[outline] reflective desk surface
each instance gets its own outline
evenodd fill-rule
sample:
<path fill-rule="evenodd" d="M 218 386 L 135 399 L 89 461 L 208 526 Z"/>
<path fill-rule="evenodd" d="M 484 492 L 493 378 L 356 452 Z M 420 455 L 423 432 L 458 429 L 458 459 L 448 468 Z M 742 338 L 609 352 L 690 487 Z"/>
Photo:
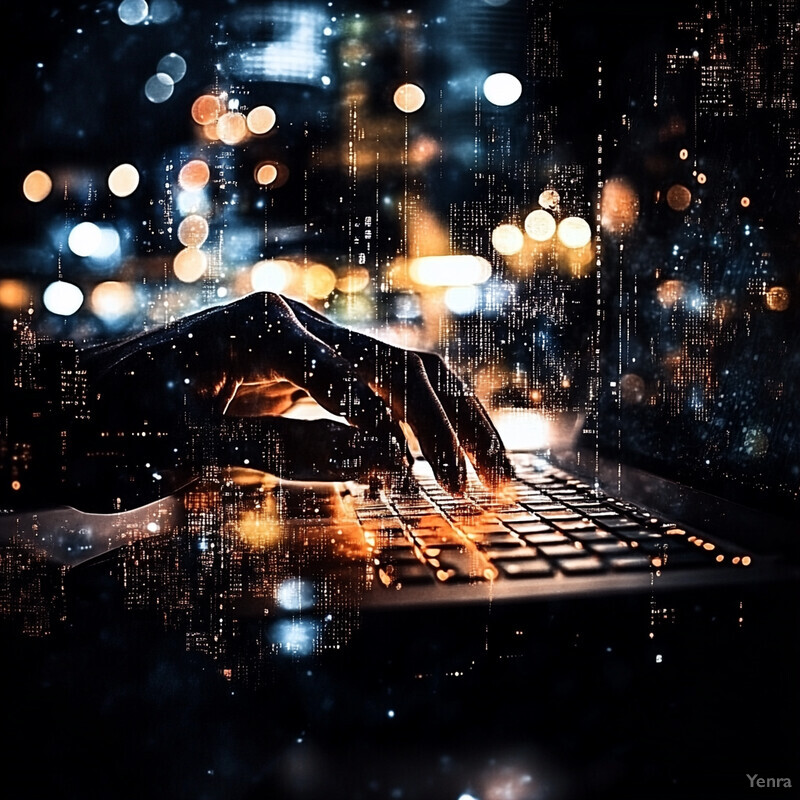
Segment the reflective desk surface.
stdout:
<path fill-rule="evenodd" d="M 658 589 L 596 597 L 421 605 L 370 603 L 376 579 L 365 537 L 342 510 L 341 487 L 267 488 L 240 482 L 201 487 L 129 515 L 99 517 L 61 510 L 18 518 L 2 549 L 3 731 L 6 779 L 32 797 L 309 798 L 477 798 L 481 800 L 597 797 L 746 797 L 752 775 L 800 782 L 798 754 L 798 630 L 796 582 L 671 592 Z"/>

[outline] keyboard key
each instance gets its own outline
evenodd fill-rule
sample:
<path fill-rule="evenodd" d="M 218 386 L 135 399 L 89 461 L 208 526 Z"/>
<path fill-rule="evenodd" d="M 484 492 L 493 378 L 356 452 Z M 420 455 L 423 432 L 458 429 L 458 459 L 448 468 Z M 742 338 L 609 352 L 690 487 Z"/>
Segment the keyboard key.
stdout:
<path fill-rule="evenodd" d="M 556 521 L 579 520 L 580 516 L 573 511 L 565 508 L 564 509 L 544 511 L 538 512 L 538 516 L 542 519 L 548 521 Z"/>
<path fill-rule="evenodd" d="M 550 558 L 561 558 L 586 557 L 586 551 L 571 544 L 544 545 L 539 547 L 539 552 L 544 555 Z"/>
<path fill-rule="evenodd" d="M 612 569 L 621 571 L 628 570 L 646 570 L 651 568 L 651 560 L 646 555 L 642 554 L 629 552 L 625 554 L 614 556 L 606 556 L 606 561 Z"/>
<path fill-rule="evenodd" d="M 523 578 L 546 577 L 552 574 L 552 567 L 543 558 L 532 558 L 530 559 L 516 559 L 512 561 L 506 561 L 500 562 L 498 566 L 503 574 L 510 578 Z"/>
<path fill-rule="evenodd" d="M 525 543 L 517 536 L 513 534 L 504 532 L 494 533 L 484 534 L 476 537 L 470 536 L 469 538 L 475 541 L 478 547 L 482 549 L 495 548 L 519 548 L 524 547 Z"/>
<path fill-rule="evenodd" d="M 583 519 L 576 520 L 553 520 L 553 526 L 559 530 L 567 532 L 590 531 L 598 530 L 596 526 L 593 522 Z"/>
<path fill-rule="evenodd" d="M 638 523 L 626 517 L 620 515 L 602 516 L 589 514 L 589 516 L 597 521 L 600 526 L 612 531 L 622 530 L 628 528 L 639 528 Z"/>
<path fill-rule="evenodd" d="M 405 584 L 425 584 L 433 582 L 433 574 L 428 566 L 417 561 L 414 563 L 392 564 L 381 567 L 378 571 L 378 578 L 382 584 L 388 588 L 398 588 Z"/>
<path fill-rule="evenodd" d="M 587 542 L 599 542 L 603 541 L 608 542 L 617 542 L 619 541 L 612 532 L 599 529 L 596 529 L 592 531 L 570 531 L 569 534 L 570 538 L 586 543 Z"/>
<path fill-rule="evenodd" d="M 610 541 L 607 540 L 589 543 L 588 547 L 593 553 L 605 555 L 610 555 L 630 553 L 632 548 L 625 542 L 617 540 Z M 646 558 L 643 554 L 638 554 L 642 556 Z M 649 564 L 649 559 L 647 559 Z"/>
<path fill-rule="evenodd" d="M 543 522 L 529 522 L 525 523 L 508 523 L 508 527 L 513 531 L 521 535 L 542 533 L 549 532 L 553 532 L 552 526 Z"/>
<path fill-rule="evenodd" d="M 500 562 L 512 560 L 529 559 L 536 557 L 538 555 L 536 547 L 522 546 L 515 548 L 489 549 L 483 551 L 484 556 L 493 562 Z"/>
<path fill-rule="evenodd" d="M 605 566 L 602 560 L 596 556 L 586 556 L 579 558 L 565 558 L 558 560 L 558 567 L 560 571 L 567 575 L 583 574 L 600 572 L 604 571 Z"/>
<path fill-rule="evenodd" d="M 550 530 L 551 532 L 526 534 L 522 537 L 528 544 L 536 546 L 547 545 L 559 545 L 571 542 L 565 535 L 559 532 Z"/>

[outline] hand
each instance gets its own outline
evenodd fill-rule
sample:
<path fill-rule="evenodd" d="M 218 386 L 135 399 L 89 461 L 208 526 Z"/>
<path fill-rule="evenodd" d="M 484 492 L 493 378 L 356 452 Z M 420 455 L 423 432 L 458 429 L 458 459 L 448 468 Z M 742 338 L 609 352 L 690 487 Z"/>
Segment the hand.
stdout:
<path fill-rule="evenodd" d="M 467 457 L 471 457 L 479 477 L 494 486 L 512 475 L 499 435 L 478 400 L 436 354 L 405 350 L 335 324 L 303 304 L 272 293 L 255 293 L 229 304 L 198 312 L 161 329 L 84 351 L 82 361 L 87 368 L 92 409 L 90 435 L 110 443 L 127 439 L 128 449 L 118 448 L 120 460 L 127 458 L 125 486 L 161 481 L 162 492 L 193 476 L 207 460 L 223 466 L 247 466 L 287 478 L 326 480 L 366 479 L 371 476 L 402 473 L 411 463 L 403 423 L 442 484 L 454 493 L 464 489 Z M 326 419 L 307 421 L 279 417 L 303 397 L 310 397 L 342 423 Z M 105 471 L 84 461 L 73 466 L 84 490 L 96 484 Z"/>

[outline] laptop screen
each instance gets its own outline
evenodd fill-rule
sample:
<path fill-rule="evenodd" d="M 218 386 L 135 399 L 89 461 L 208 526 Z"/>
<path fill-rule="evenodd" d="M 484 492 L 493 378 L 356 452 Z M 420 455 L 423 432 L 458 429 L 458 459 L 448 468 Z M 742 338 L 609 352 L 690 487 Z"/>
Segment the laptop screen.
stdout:
<path fill-rule="evenodd" d="M 336 321 L 405 346 L 441 352 L 490 409 L 510 449 L 586 448 L 740 500 L 792 503 L 799 487 L 797 299 L 798 139 L 794 30 L 798 15 L 789 3 L 770 4 L 757 18 L 736 2 L 712 15 L 690 2 L 625 13 L 587 3 L 437 0 L 415 7 L 346 3 L 334 14 L 321 2 L 183 9 L 180 27 L 169 18 L 122 19 L 136 3 L 111 15 L 142 39 L 141 67 L 91 85 L 102 101 L 85 108 L 67 89 L 86 81 L 81 35 L 54 28 L 52 61 L 34 76 L 18 65 L 24 135 L 2 154 L 21 191 L 2 220 L 5 252 L 0 286 L 5 332 L 33 329 L 38 341 L 100 342 L 150 328 L 263 288 L 302 300 Z M 97 18 L 91 57 L 118 59 L 112 26 Z"/>

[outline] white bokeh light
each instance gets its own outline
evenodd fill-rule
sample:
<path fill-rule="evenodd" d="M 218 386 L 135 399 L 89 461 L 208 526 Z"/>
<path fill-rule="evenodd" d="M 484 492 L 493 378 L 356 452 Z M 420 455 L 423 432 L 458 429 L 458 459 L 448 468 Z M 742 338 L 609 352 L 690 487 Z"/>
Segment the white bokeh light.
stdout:
<path fill-rule="evenodd" d="M 83 303 L 84 295 L 78 286 L 64 281 L 59 280 L 52 283 L 44 290 L 43 301 L 45 308 L 52 313 L 61 316 L 69 316 L 77 312 Z"/>
<path fill-rule="evenodd" d="M 144 0 L 123 0 L 118 7 L 118 15 L 120 19 L 124 24 L 133 26 L 145 21 L 149 13 L 149 8 L 148 3 Z"/>
<path fill-rule="evenodd" d="M 71 252 L 80 257 L 87 257 L 91 256 L 101 247 L 103 236 L 101 229 L 94 223 L 86 221 L 79 223 L 73 227 L 68 236 L 68 245 Z"/>
<path fill-rule="evenodd" d="M 489 102 L 498 106 L 507 106 L 512 104 L 518 100 L 522 93 L 522 85 L 517 77 L 509 73 L 500 72 L 502 73 L 495 73 L 486 78 L 483 85 L 483 91 L 484 95 Z"/>

